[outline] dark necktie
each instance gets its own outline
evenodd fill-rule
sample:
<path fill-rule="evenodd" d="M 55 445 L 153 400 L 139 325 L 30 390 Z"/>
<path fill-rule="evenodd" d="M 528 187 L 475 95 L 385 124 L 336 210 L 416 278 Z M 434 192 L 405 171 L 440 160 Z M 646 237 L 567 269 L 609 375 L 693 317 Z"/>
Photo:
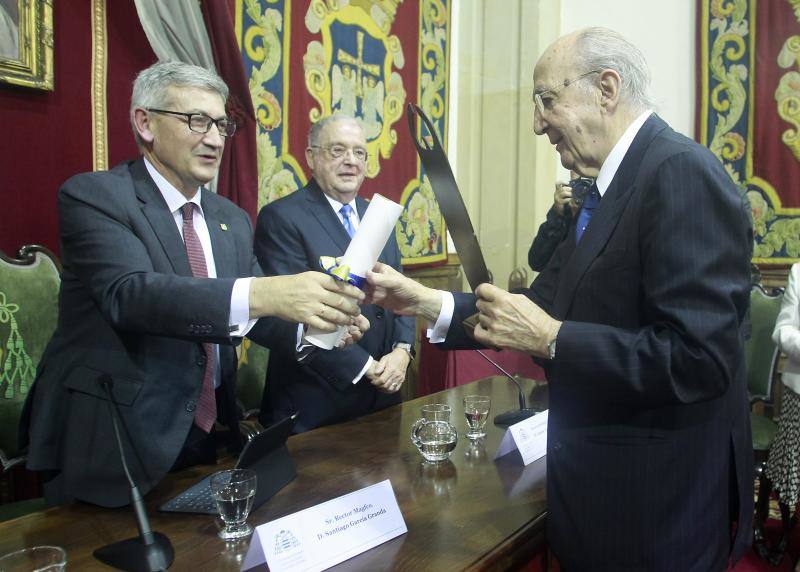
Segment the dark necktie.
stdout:
<path fill-rule="evenodd" d="M 600 195 L 596 184 L 593 184 L 585 198 L 578 216 L 576 227 L 576 244 L 580 242 L 581 237 L 588 226 L 596 208 L 599 204 L 600 200 Z"/>
<path fill-rule="evenodd" d="M 194 423 L 206 433 L 210 432 L 216 419 L 217 412 L 214 385 L 215 357 L 214 349 L 212 343 L 202 343 L 206 356 L 206 361 L 202 387 L 199 400 L 194 419 Z M 202 245 L 193 225 L 194 203 L 188 202 L 181 209 L 183 220 L 183 234 L 186 250 L 193 276 L 199 278 L 208 278 L 208 272 L 205 257 Z"/>
<path fill-rule="evenodd" d="M 351 239 L 355 233 L 355 229 L 351 221 L 350 217 L 353 211 L 352 207 L 348 204 L 344 204 L 339 210 L 343 218 L 343 225 Z"/>

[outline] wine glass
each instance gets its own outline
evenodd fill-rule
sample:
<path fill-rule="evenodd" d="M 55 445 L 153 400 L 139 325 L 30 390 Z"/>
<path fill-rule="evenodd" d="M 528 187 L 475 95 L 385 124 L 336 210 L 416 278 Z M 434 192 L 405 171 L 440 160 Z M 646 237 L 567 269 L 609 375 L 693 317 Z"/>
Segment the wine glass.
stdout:
<path fill-rule="evenodd" d="M 473 395 L 466 395 L 463 399 L 465 417 L 467 421 L 468 429 L 465 434 L 468 439 L 474 440 L 485 436 L 484 427 L 488 418 L 491 403 L 489 396 Z"/>
<path fill-rule="evenodd" d="M 257 477 L 255 471 L 248 469 L 233 469 L 220 471 L 211 476 L 211 489 L 223 522 L 225 526 L 217 535 L 224 540 L 234 540 L 248 536 L 253 530 L 246 522 L 246 520 L 252 507 L 257 485 Z"/>

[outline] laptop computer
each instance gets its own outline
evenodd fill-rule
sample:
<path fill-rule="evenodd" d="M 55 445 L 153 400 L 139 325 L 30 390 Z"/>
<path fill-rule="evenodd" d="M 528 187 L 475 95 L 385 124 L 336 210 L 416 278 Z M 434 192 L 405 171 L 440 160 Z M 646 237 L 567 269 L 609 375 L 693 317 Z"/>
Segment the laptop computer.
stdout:
<path fill-rule="evenodd" d="M 255 510 L 275 494 L 296 476 L 295 468 L 285 443 L 291 432 L 296 415 L 286 418 L 271 426 L 255 436 L 245 445 L 234 468 L 255 470 L 257 477 L 257 484 L 252 510 Z M 218 509 L 211 493 L 211 475 L 208 476 L 162 505 L 158 511 L 169 512 L 207 514 L 218 515 Z"/>

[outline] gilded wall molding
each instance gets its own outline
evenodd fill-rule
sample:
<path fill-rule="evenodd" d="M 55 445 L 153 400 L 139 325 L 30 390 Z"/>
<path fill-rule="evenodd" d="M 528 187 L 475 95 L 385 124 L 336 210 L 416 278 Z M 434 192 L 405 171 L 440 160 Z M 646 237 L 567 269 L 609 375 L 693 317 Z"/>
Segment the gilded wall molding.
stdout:
<path fill-rule="evenodd" d="M 106 0 L 93 0 L 91 4 L 92 60 L 91 96 L 92 116 L 92 136 L 93 170 L 107 170 L 108 166 L 107 112 L 107 35 Z"/>

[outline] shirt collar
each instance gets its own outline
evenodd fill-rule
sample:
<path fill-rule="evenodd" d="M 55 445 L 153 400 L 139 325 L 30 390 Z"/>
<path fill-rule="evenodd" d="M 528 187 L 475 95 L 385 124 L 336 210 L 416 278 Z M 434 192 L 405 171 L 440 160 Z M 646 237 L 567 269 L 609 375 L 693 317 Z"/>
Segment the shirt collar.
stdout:
<path fill-rule="evenodd" d="M 146 157 L 143 157 L 146 168 L 166 202 L 171 213 L 175 213 L 187 202 L 191 202 L 197 205 L 199 211 L 202 215 L 201 197 L 200 186 L 192 198 L 187 201 L 186 197 L 179 191 L 168 181 L 163 177 Z"/>
<path fill-rule="evenodd" d="M 608 188 L 639 130 L 652 113 L 652 110 L 647 110 L 641 114 L 631 123 L 612 149 L 602 166 L 596 180 L 596 184 L 599 192 L 602 197 Z"/>
<path fill-rule="evenodd" d="M 340 202 L 333 198 L 323 192 L 323 194 L 329 203 L 336 213 L 339 213 L 340 210 L 345 203 Z M 353 214 L 358 218 L 358 213 L 355 204 L 355 199 L 350 203 L 346 203 L 351 205 Z"/>

